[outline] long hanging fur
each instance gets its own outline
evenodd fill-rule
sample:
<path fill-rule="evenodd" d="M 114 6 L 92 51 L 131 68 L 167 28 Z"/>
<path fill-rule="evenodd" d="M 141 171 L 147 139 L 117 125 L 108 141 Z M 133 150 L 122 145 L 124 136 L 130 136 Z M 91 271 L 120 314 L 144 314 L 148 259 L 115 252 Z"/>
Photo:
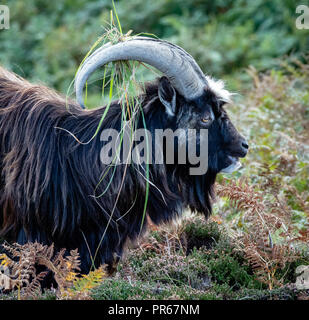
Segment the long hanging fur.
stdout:
<path fill-rule="evenodd" d="M 105 263 L 112 266 L 116 259 L 121 256 L 124 244 L 127 238 L 134 239 L 140 231 L 145 202 L 146 180 L 134 166 L 119 165 L 115 170 L 111 169 L 99 185 L 100 178 L 106 167 L 100 162 L 100 153 L 102 146 L 99 133 L 89 144 L 79 144 L 67 131 L 56 129 L 62 128 L 74 134 L 81 142 L 89 141 L 95 132 L 104 111 L 104 107 L 86 112 L 71 100 L 67 107 L 65 99 L 55 92 L 41 85 L 33 85 L 0 67 L 0 237 L 23 244 L 29 241 L 36 241 L 49 245 L 53 242 L 56 248 L 78 249 L 81 256 L 81 270 L 88 273 L 96 253 L 95 266 Z M 216 175 L 210 172 L 203 176 L 189 176 L 183 167 L 161 165 L 150 165 L 150 186 L 147 213 L 155 223 L 168 220 L 181 213 L 186 206 L 208 215 L 211 209 L 210 199 Z M 149 85 L 142 99 L 145 110 L 147 128 L 151 131 L 165 123 L 165 116 L 161 111 L 156 98 L 157 92 L 157 84 Z M 121 106 L 115 102 L 111 107 L 101 129 L 112 128 L 119 130 L 121 125 Z M 107 186 L 114 172 L 112 183 Z M 112 212 L 117 199 L 118 201 L 112 216 Z"/>

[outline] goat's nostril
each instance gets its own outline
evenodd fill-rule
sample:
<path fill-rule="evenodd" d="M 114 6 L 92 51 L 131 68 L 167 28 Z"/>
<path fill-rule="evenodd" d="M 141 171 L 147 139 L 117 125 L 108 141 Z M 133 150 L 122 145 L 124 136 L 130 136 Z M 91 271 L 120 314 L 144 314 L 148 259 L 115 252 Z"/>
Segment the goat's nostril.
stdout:
<path fill-rule="evenodd" d="M 243 148 L 248 149 L 249 147 L 250 146 L 246 143 L 248 142 L 242 142 L 242 146 Z"/>

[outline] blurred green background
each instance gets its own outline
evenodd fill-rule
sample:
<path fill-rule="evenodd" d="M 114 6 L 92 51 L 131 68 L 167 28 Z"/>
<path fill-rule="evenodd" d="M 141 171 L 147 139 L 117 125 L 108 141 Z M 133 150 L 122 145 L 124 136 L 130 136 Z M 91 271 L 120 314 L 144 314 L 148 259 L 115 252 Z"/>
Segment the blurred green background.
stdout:
<path fill-rule="evenodd" d="M 295 12 L 296 6 L 307 1 L 279 0 L 257 0 L 253 1 L 239 0 L 193 0 L 189 1 L 177 0 L 120 0 L 115 2 L 124 33 L 133 28 L 134 33 L 145 32 L 153 33 L 162 38 L 167 39 L 181 46 L 193 55 L 205 72 L 217 78 L 223 78 L 231 90 L 238 90 L 243 87 L 248 76 L 244 69 L 251 65 L 261 71 L 277 67 L 279 58 L 285 55 L 294 55 L 301 57 L 309 48 L 309 30 L 298 30 L 295 26 L 295 21 L 298 16 Z M 109 17 L 112 6 L 112 0 L 69 0 L 57 1 L 35 0 L 11 0 L 0 2 L 10 7 L 10 30 L 0 30 L 0 63 L 30 80 L 43 82 L 65 93 L 81 61 L 97 38 L 102 34 L 109 21 Z"/>

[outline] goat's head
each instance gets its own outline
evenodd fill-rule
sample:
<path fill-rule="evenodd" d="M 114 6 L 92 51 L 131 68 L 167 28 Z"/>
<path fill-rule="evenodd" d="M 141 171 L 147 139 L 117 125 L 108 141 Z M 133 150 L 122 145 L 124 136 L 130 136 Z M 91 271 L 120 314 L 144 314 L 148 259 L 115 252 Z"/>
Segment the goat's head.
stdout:
<path fill-rule="evenodd" d="M 222 81 L 216 81 L 205 75 L 192 57 L 181 48 L 166 41 L 142 37 L 136 37 L 129 40 L 115 44 L 107 44 L 98 49 L 86 59 L 77 74 L 75 81 L 77 100 L 83 106 L 82 92 L 86 81 L 95 69 L 112 61 L 123 60 L 134 60 L 141 61 L 153 66 L 166 75 L 160 78 L 157 89 L 157 98 L 160 102 L 158 111 L 164 114 L 160 128 L 173 130 L 182 129 L 186 130 L 193 129 L 197 130 L 197 136 L 198 148 L 205 142 L 200 134 L 200 129 L 207 129 L 208 153 L 208 169 L 215 173 L 222 172 L 231 172 L 241 167 L 238 158 L 246 156 L 248 148 L 247 142 L 238 132 L 230 120 L 223 105 L 230 102 L 230 93 L 224 89 Z M 189 138 L 187 134 L 184 140 L 187 144 Z"/>
<path fill-rule="evenodd" d="M 198 134 L 201 129 L 208 129 L 208 168 L 214 172 L 225 172 L 229 173 L 237 170 L 240 166 L 238 158 L 246 156 L 248 149 L 248 144 L 244 137 L 241 136 L 231 121 L 224 107 L 230 101 L 229 92 L 224 89 L 222 81 L 215 81 L 207 77 L 208 85 L 200 96 L 194 99 L 189 100 L 177 93 L 166 77 L 162 77 L 159 81 L 158 90 L 158 96 L 162 105 L 162 109 L 164 108 L 167 115 L 165 122 L 165 128 L 172 128 L 175 130 L 179 128 L 187 130 L 194 128 Z M 186 145 L 188 145 L 188 135 L 186 135 Z M 202 138 L 196 140 L 202 143 Z"/>

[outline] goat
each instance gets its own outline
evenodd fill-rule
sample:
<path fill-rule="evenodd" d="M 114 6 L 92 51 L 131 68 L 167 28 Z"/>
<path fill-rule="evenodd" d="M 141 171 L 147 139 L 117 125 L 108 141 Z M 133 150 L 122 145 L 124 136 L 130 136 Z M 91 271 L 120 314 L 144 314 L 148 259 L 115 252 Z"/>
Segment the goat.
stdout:
<path fill-rule="evenodd" d="M 78 103 L 66 99 L 52 90 L 41 85 L 34 85 L 0 67 L 0 237 L 20 244 L 37 241 L 46 244 L 54 243 L 56 248 L 78 249 L 81 257 L 81 269 L 83 273 L 88 273 L 91 267 L 106 264 L 111 268 L 121 256 L 127 239 L 135 239 L 148 223 L 144 219 L 145 203 L 147 214 L 155 224 L 170 220 L 180 215 L 187 207 L 208 217 L 211 212 L 211 202 L 216 175 L 220 172 L 231 172 L 239 168 L 238 158 L 246 156 L 248 144 L 235 128 L 224 109 L 224 104 L 229 102 L 229 92 L 223 88 L 222 82 L 205 76 L 193 58 L 181 48 L 162 40 L 138 37 L 115 44 L 108 44 L 98 49 L 86 59 L 76 75 L 75 84 Z M 208 164 L 206 173 L 195 175 L 189 174 L 190 165 L 186 163 L 169 164 L 164 160 L 162 164 L 149 163 L 149 176 L 147 180 L 136 167 L 118 163 L 113 170 L 105 170 L 108 166 L 102 163 L 101 154 L 103 144 L 100 134 L 93 136 L 106 109 L 102 107 L 92 110 L 83 110 L 82 92 L 87 79 L 94 70 L 109 62 L 119 60 L 137 60 L 152 65 L 164 73 L 162 77 L 146 86 L 143 93 L 136 98 L 143 110 L 144 120 L 140 116 L 136 124 L 137 129 L 146 127 L 152 135 L 158 129 L 184 130 L 195 129 L 208 129 Z M 120 131 L 122 127 L 122 105 L 118 100 L 111 104 L 99 132 L 110 128 Z M 197 138 L 197 145 L 207 142 Z M 87 144 L 77 143 L 81 141 L 92 141 Z M 186 142 L 189 137 L 185 137 L 181 143 Z"/>

